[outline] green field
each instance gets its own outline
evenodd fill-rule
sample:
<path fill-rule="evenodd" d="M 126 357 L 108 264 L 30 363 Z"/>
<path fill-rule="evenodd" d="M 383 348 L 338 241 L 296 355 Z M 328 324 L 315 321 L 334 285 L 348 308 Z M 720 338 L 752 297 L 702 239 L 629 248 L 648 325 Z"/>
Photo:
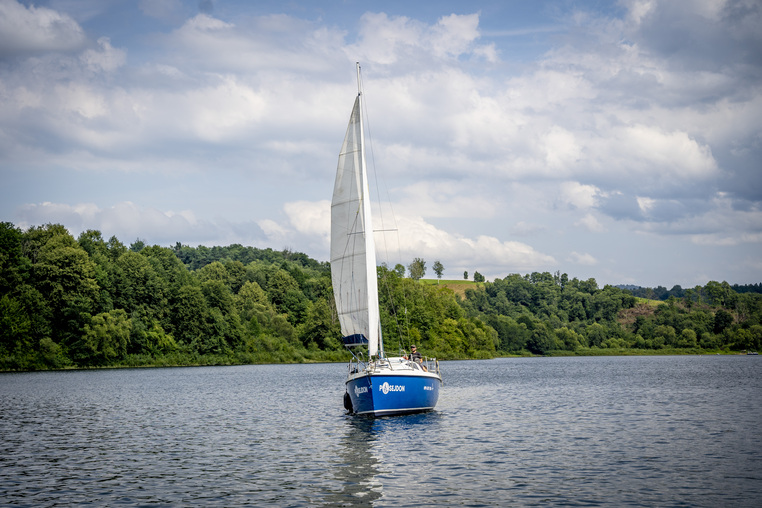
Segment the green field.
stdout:
<path fill-rule="evenodd" d="M 655 307 L 666 302 L 659 300 L 653 300 L 639 297 L 635 297 L 638 304 L 643 304 Z"/>
<path fill-rule="evenodd" d="M 466 280 L 424 279 L 419 280 L 422 284 L 433 285 L 438 285 L 452 290 L 457 295 L 464 296 L 467 289 L 475 289 L 480 286 L 483 287 L 485 283 L 478 283 Z"/>

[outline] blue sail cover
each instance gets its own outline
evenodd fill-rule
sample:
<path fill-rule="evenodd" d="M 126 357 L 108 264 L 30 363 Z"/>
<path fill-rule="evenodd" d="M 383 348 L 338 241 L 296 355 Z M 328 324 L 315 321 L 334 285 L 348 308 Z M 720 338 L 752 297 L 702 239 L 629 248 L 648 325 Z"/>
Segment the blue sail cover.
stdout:
<path fill-rule="evenodd" d="M 343 337 L 343 342 L 346 347 L 356 346 L 361 345 L 367 345 L 369 342 L 367 338 L 362 334 L 354 334 Z"/>

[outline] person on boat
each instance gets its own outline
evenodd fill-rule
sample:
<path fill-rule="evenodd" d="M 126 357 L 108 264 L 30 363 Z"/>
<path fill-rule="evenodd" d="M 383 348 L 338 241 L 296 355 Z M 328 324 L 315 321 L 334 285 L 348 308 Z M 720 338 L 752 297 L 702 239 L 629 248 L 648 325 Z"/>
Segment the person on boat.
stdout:
<path fill-rule="evenodd" d="M 423 365 L 422 358 L 421 354 L 417 351 L 417 349 L 415 345 L 411 345 L 411 351 L 410 360 L 411 360 L 420 364 L 421 368 L 425 371 L 427 371 L 427 368 Z"/>

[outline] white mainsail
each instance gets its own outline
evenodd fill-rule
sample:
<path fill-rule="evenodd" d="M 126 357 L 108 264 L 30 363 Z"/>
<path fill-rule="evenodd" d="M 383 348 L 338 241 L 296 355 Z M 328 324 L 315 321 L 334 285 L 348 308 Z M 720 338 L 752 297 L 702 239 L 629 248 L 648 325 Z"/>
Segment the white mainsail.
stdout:
<path fill-rule="evenodd" d="M 383 353 L 380 328 L 375 249 L 365 158 L 364 139 L 361 105 L 361 93 L 357 95 L 339 157 L 331 210 L 331 269 L 334 294 L 342 331 L 345 336 L 360 334 L 368 339 L 369 356 L 377 355 L 380 347 Z"/>

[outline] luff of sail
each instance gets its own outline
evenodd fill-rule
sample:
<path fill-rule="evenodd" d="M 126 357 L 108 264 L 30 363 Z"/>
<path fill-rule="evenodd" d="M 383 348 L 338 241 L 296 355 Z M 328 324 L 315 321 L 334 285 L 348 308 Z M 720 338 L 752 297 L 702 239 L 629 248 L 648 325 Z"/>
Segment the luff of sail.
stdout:
<path fill-rule="evenodd" d="M 367 338 L 369 357 L 378 354 L 380 338 L 380 322 L 376 273 L 376 261 L 364 150 L 364 137 L 361 107 L 361 94 L 357 95 L 351 115 L 339 158 L 331 208 L 331 268 L 333 288 L 342 331 L 345 336 L 360 334 Z"/>

